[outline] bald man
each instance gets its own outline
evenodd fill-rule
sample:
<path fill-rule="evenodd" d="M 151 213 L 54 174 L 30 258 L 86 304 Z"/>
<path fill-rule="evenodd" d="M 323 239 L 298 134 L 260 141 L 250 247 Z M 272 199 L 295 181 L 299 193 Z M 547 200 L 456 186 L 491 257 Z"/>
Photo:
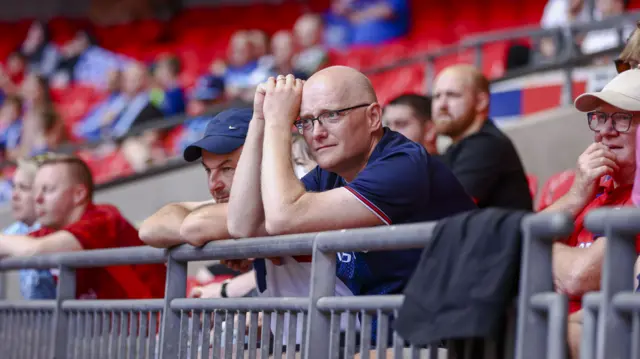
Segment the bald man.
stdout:
<path fill-rule="evenodd" d="M 315 74 L 305 82 L 290 75 L 270 79 L 257 88 L 254 105 L 258 110 L 262 103 L 262 114 L 254 113 L 246 143 L 237 168 L 237 177 L 242 179 L 232 187 L 227 224 L 231 234 L 240 237 L 253 235 L 263 228 L 270 235 L 312 232 L 430 221 L 475 208 L 473 202 L 453 175 L 442 163 L 433 160 L 422 146 L 382 126 L 382 111 L 370 82 L 362 73 L 347 67 L 330 67 Z M 420 250 L 399 250 L 384 252 L 357 252 L 338 253 L 336 294 L 347 295 L 396 294 L 402 291 L 420 256 Z M 310 267 L 309 258 L 284 258 L 284 265 L 278 268 L 262 261 L 255 262 L 259 289 L 264 295 L 281 296 L 288 295 L 307 296 Z M 291 160 L 292 125 L 296 126 L 305 139 L 318 166 L 300 180 L 296 177 Z M 298 288 L 306 288 L 302 294 Z"/>
<path fill-rule="evenodd" d="M 471 65 L 455 65 L 445 69 L 437 76 L 433 90 L 432 113 L 436 131 L 442 135 L 449 136 L 452 140 L 452 144 L 441 158 L 449 167 L 480 208 L 495 207 L 528 210 L 533 210 L 532 199 L 524 169 L 519 157 L 510 139 L 496 127 L 488 117 L 490 100 L 489 83 L 486 77 Z"/>

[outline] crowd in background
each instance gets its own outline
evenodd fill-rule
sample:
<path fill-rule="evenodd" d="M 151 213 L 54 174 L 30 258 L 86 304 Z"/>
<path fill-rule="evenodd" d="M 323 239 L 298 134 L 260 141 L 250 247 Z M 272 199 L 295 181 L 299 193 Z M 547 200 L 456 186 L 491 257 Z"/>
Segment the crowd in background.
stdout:
<path fill-rule="evenodd" d="M 181 63 L 177 54 L 161 54 L 149 65 L 101 48 L 88 30 L 82 30 L 61 48 L 51 42 L 46 23 L 34 21 L 20 50 L 11 54 L 1 75 L 0 140 L 5 158 L 20 163 L 12 181 L 12 208 L 18 222 L 0 237 L 0 256 L 19 256 L 78 250 L 144 245 L 167 247 L 184 243 L 202 245 L 210 240 L 438 220 L 472 209 L 496 208 L 534 212 L 533 190 L 512 141 L 490 120 L 490 80 L 472 65 L 450 65 L 438 73 L 430 96 L 405 94 L 379 105 L 372 83 L 356 69 L 329 65 L 328 47 L 375 43 L 403 35 L 408 10 L 402 1 L 386 1 L 357 12 L 358 1 L 335 1 L 328 15 L 304 14 L 291 29 L 268 34 L 257 29 L 237 31 L 230 37 L 226 59 L 212 59 L 208 70 L 188 89 L 180 82 Z M 577 166 L 550 179 L 537 210 L 570 212 L 575 218 L 575 230 L 565 241 L 554 244 L 556 289 L 571 297 L 569 343 L 575 352 L 581 326 L 581 296 L 588 291 L 597 290 L 606 239 L 588 232 L 582 223 L 586 211 L 607 205 L 631 205 L 636 167 L 636 143 L 638 100 L 638 30 L 617 64 L 619 75 L 601 92 L 580 96 L 575 103 L 577 110 L 588 113 L 585 125 L 594 133 L 594 141 L 577 160 Z M 88 164 L 78 157 L 52 154 L 67 143 L 102 141 L 91 156 L 102 151 L 119 153 L 131 170 L 139 172 L 179 154 L 187 161 L 202 161 L 212 199 L 206 201 L 170 203 L 148 218 L 138 231 L 113 206 L 93 204 L 94 177 Z M 77 298 L 162 298 L 165 268 L 160 265 L 78 270 Z M 418 260 L 416 253 L 397 253 L 376 259 L 365 259 L 369 273 L 357 273 L 357 265 L 337 264 L 346 295 L 400 294 Z M 192 297 L 246 296 L 251 289 L 274 296 L 286 296 L 264 273 L 279 273 L 289 266 L 305 267 L 303 258 L 281 262 L 275 258 L 253 264 L 253 275 L 239 276 L 211 286 L 208 275 L 189 292 Z M 71 124 L 65 123 L 54 104 L 53 90 L 79 83 L 103 90 L 103 95 L 84 116 Z M 52 298 L 55 294 L 55 272 L 26 270 L 21 273 L 21 289 L 26 298 Z M 172 138 L 173 129 L 145 128 L 146 124 L 185 113 L 191 117 Z M 253 110 L 225 110 L 212 119 L 206 112 L 209 107 L 232 99 L 254 104 Z M 596 1 L 597 18 L 622 13 L 627 4 L 621 0 Z M 565 3 L 564 24 L 582 16 L 581 2 Z M 609 34 L 588 34 L 581 44 L 585 53 L 596 51 L 589 42 L 602 43 Z M 437 136 L 447 136 L 453 142 L 445 151 L 438 148 Z M 563 25 L 550 19 L 555 0 L 551 0 L 543 24 Z M 319 198 L 332 191 L 325 202 L 305 202 L 299 198 Z M 246 263 L 227 263 L 241 272 L 247 271 Z M 279 126 L 287 137 L 279 137 L 270 132 Z M 233 291 L 238 277 L 243 282 L 235 296 Z M 125 136 L 139 125 L 144 129 L 132 136 Z M 373 254 L 359 253 L 359 258 L 373 258 Z M 278 146 L 278 138 L 286 138 L 285 146 Z M 260 191 L 268 180 L 270 191 Z M 343 263 L 356 262 L 355 254 Z M 284 204 L 281 199 L 298 199 Z"/>

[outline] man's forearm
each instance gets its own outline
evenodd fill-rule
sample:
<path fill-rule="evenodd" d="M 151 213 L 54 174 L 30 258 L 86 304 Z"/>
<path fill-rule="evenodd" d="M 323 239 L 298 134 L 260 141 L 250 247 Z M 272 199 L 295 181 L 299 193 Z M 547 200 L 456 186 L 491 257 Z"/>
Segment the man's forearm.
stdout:
<path fill-rule="evenodd" d="M 253 289 L 256 287 L 256 276 L 255 271 L 251 271 L 237 276 L 230 281 L 227 286 L 227 293 L 229 297 L 242 297 L 246 295 Z"/>
<path fill-rule="evenodd" d="M 580 199 L 579 197 L 572 193 L 567 193 L 555 202 L 548 207 L 543 210 L 544 213 L 551 212 L 565 212 L 571 214 L 571 216 L 575 218 L 587 205 L 586 201 Z"/>
<path fill-rule="evenodd" d="M 291 213 L 295 204 L 306 192 L 304 187 L 295 175 L 291 161 L 291 141 L 292 137 L 290 128 L 279 124 L 266 124 L 263 151 L 262 174 L 261 187 L 267 225 L 269 228 L 269 222 L 274 221 L 285 220 Z"/>
<path fill-rule="evenodd" d="M 0 235 L 0 257 L 23 256 L 31 256 L 37 254 L 37 241 L 29 236 L 21 235 Z"/>
<path fill-rule="evenodd" d="M 191 211 L 181 204 L 175 203 L 165 206 L 153 215 L 144 221 L 140 227 L 139 234 L 142 241 L 151 246 L 165 248 L 184 243 L 180 235 L 180 229 L 183 222 L 186 217 Z"/>
<path fill-rule="evenodd" d="M 245 143 L 234 177 L 234 183 L 231 190 L 231 195 L 228 207 L 228 228 L 231 235 L 238 238 L 264 235 L 264 209 L 261 192 L 260 182 L 261 178 L 262 158 L 265 122 L 261 119 L 251 119 L 248 133 Z"/>
<path fill-rule="evenodd" d="M 556 285 L 556 290 L 567 294 L 572 297 L 579 297 L 590 291 L 598 290 L 600 287 L 601 270 L 606 248 L 606 238 L 599 238 L 588 248 L 581 248 L 571 247 L 563 243 L 554 243 L 553 248 L 553 267 L 554 281 Z"/>

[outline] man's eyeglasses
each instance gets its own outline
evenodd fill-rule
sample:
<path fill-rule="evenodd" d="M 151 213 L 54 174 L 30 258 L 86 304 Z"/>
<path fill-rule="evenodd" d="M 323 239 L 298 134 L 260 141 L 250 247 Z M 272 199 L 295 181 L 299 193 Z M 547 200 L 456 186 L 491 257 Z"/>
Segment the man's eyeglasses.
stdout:
<path fill-rule="evenodd" d="M 314 127 L 314 122 L 317 121 L 323 126 L 330 126 L 335 125 L 339 122 L 341 117 L 347 112 L 355 109 L 369 106 L 371 104 L 362 104 L 342 109 L 324 112 L 315 118 L 308 118 L 300 119 L 293 124 L 298 128 L 300 133 L 312 131 Z"/>
<path fill-rule="evenodd" d="M 619 74 L 628 70 L 630 70 L 638 67 L 638 63 L 635 61 L 627 61 L 620 59 L 615 59 L 614 62 L 616 69 L 617 73 Z"/>
<path fill-rule="evenodd" d="M 599 132 L 607 129 L 607 120 L 611 117 L 611 125 L 616 132 L 623 133 L 629 131 L 633 118 L 633 114 L 625 112 L 618 112 L 609 114 L 604 112 L 597 111 L 587 112 L 588 124 L 590 129 L 595 132 Z"/>

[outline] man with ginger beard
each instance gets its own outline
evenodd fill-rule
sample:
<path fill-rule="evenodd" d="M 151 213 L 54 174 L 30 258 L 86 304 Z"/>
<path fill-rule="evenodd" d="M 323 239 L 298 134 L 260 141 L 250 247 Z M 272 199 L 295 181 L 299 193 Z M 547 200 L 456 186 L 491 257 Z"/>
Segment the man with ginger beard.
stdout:
<path fill-rule="evenodd" d="M 480 208 L 493 207 L 532 210 L 533 203 L 522 163 L 510 139 L 495 126 L 488 116 L 490 97 L 488 79 L 471 65 L 454 65 L 443 70 L 436 79 L 433 90 L 432 113 L 436 130 L 439 134 L 449 136 L 452 140 L 452 144 L 441 158 L 450 168 L 466 190 Z"/>

